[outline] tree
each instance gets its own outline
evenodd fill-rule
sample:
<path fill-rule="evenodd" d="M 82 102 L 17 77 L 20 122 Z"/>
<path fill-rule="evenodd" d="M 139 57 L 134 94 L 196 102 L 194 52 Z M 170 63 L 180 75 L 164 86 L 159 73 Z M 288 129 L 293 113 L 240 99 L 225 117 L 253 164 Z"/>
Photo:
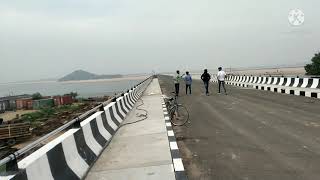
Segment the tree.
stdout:
<path fill-rule="evenodd" d="M 308 64 L 304 67 L 306 71 L 306 75 L 320 75 L 320 52 L 316 53 L 315 56 L 311 59 L 312 63 L 310 64 Z"/>
<path fill-rule="evenodd" d="M 77 99 L 75 98 L 79 95 L 78 94 L 77 92 L 70 92 L 69 94 L 73 99 Z"/>
<path fill-rule="evenodd" d="M 42 99 L 42 95 L 38 92 L 33 94 L 32 93 L 32 98 L 33 100 L 37 100 Z"/>

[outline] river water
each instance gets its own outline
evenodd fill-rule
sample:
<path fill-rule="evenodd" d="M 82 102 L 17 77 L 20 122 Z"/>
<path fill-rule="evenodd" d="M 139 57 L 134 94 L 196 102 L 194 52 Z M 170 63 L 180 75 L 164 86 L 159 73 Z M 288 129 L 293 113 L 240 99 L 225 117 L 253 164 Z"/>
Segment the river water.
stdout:
<path fill-rule="evenodd" d="M 38 92 L 45 96 L 61 95 L 66 94 L 72 92 L 77 92 L 79 95 L 79 97 L 92 97 L 108 95 L 113 95 L 114 93 L 123 91 L 128 89 L 140 82 L 147 77 L 145 76 L 140 76 L 138 77 L 131 77 L 112 79 L 99 80 L 77 81 L 68 82 L 46 81 L 30 82 L 8 83 L 4 83 L 0 84 L 0 97 L 5 96 L 11 95 L 28 94 L 32 94 Z"/>

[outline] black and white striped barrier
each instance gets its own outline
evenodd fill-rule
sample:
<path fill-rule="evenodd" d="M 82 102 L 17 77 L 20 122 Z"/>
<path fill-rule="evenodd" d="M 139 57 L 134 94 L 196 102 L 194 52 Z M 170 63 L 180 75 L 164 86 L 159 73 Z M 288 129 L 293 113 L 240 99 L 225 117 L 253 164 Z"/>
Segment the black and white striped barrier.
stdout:
<path fill-rule="evenodd" d="M 282 77 L 271 77 L 251 76 L 229 76 L 226 80 L 226 84 L 244 87 L 251 87 L 256 89 L 272 91 L 273 92 L 283 93 L 296 95 L 301 96 L 305 96 L 309 97 L 320 98 L 320 83 L 319 78 L 304 78 Z"/>
<path fill-rule="evenodd" d="M 0 179 L 7 180 L 7 179 L 18 180 L 75 180 L 83 179 L 86 175 L 90 168 L 98 158 L 101 153 L 107 146 L 110 142 L 113 136 L 128 113 L 133 107 L 135 103 L 142 95 L 144 91 L 153 78 L 148 79 L 131 90 L 107 105 L 102 109 L 78 124 L 78 127 L 74 127 L 42 147 L 30 155 L 18 162 L 19 171 L 11 175 L 0 176 Z"/>
<path fill-rule="evenodd" d="M 173 167 L 175 174 L 176 180 L 187 180 L 187 178 L 182 160 L 174 133 L 170 120 L 166 106 L 163 99 L 162 98 L 162 103 L 165 121 L 167 132 L 169 143 L 171 154 L 172 159 Z"/>

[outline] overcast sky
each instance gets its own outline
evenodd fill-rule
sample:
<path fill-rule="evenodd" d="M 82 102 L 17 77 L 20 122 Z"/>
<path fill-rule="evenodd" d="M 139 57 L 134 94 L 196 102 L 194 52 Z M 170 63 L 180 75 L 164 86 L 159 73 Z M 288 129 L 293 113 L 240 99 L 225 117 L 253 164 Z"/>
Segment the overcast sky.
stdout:
<path fill-rule="evenodd" d="M 309 61 L 313 54 L 320 50 L 320 0 L 179 0 L 0 0 L 0 82 L 60 77 L 74 70 L 81 69 L 100 74 L 149 72 L 153 70 L 160 71 L 173 71 L 177 69 L 187 69 L 196 70 L 204 68 L 215 68 L 219 66 L 230 67 L 249 67 L 265 65 L 274 65 L 295 64 Z M 292 27 L 287 20 L 290 9 L 299 8 L 305 13 L 305 23 L 299 27 Z"/>

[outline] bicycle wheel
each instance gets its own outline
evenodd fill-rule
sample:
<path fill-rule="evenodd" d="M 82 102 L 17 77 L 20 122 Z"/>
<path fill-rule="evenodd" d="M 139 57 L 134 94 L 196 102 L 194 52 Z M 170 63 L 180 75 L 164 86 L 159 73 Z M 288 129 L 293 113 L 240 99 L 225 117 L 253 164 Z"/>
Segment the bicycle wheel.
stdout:
<path fill-rule="evenodd" d="M 176 126 L 181 126 L 185 124 L 189 119 L 189 113 L 186 107 L 182 105 L 178 105 L 173 107 L 170 109 L 170 119 L 172 124 Z"/>

